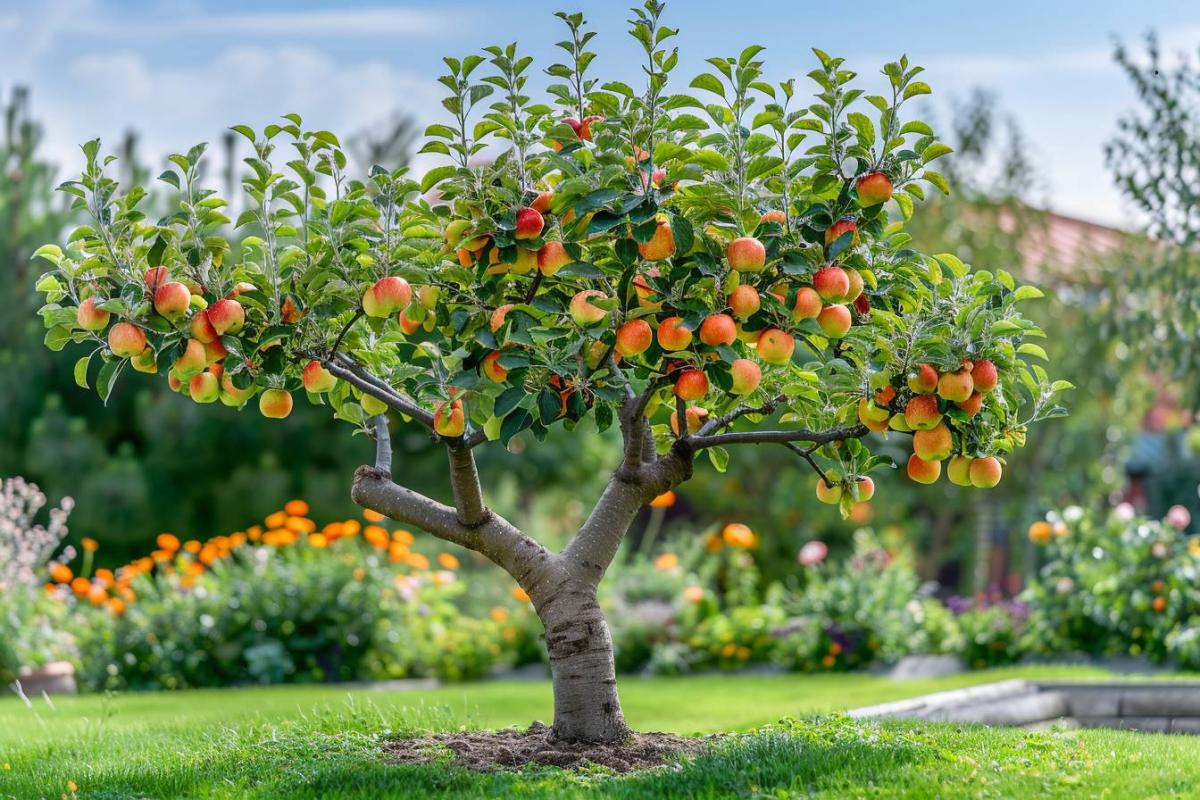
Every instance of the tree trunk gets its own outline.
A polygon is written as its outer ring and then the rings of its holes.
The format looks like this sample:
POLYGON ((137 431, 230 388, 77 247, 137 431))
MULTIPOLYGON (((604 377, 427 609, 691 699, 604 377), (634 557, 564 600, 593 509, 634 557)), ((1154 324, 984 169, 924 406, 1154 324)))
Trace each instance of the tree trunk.
POLYGON ((595 588, 583 582, 569 580, 554 589, 551 595, 539 604, 534 597, 539 616, 544 625, 546 642, 552 673, 554 700, 553 738, 562 741, 618 742, 627 738, 631 732, 624 719, 617 693, 613 646, 608 626, 597 601, 595 588))

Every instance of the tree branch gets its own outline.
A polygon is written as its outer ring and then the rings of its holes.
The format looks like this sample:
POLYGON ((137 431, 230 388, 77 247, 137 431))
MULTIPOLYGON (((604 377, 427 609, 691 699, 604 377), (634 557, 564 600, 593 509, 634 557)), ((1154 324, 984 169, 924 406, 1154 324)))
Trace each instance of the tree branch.
POLYGON ((655 497, 688 479, 691 475, 694 452, 685 440, 679 440, 667 455, 635 471, 622 468, 612 476, 589 516, 561 554, 566 569, 593 586, 598 584, 614 558, 630 526, 643 506, 655 497))
POLYGON ((824 482, 826 486, 834 486, 825 473, 812 457, 812 453, 818 445, 813 445, 808 448, 802 448, 791 442, 787 442, 783 445, 804 459, 812 468, 824 482))
POLYGON ((364 316, 365 312, 361 306, 355 312, 351 319, 347 322, 338 335, 329 353, 329 358, 332 359, 337 356, 340 346, 344 338, 352 327, 364 316))
POLYGON ((721 417, 708 421, 699 430, 697 434, 703 436, 724 429, 738 419, 749 414, 768 415, 772 413, 777 409, 778 405, 786 400, 783 394, 769 400, 760 406, 754 407, 742 405, 735 408, 721 417))
POLYGON ((352 499, 359 505, 385 515, 394 520, 420 528, 448 542, 479 552, 505 570, 529 593, 544 592, 549 586, 562 579, 562 563, 560 558, 522 532, 498 514, 490 511, 479 525, 470 528, 460 521, 458 510, 397 484, 377 468, 365 466, 357 469, 352 490, 352 499))
POLYGON ((367 372, 355 362, 342 355, 338 360, 327 360, 322 363, 333 375, 346 381, 364 393, 376 398, 391 408, 407 415, 429 428, 433 427, 433 414, 420 406, 412 399, 391 389, 383 381, 367 372))
POLYGON ((690 438, 691 446, 697 450, 710 447, 743 444, 778 444, 801 441, 819 444, 866 436, 868 429, 860 424, 850 427, 837 428, 825 431, 793 430, 777 430, 734 432, 702 436, 698 435, 690 438))
POLYGON ((376 447, 376 459, 375 468, 379 471, 390 476, 392 469, 392 449, 390 432, 386 414, 381 414, 374 417, 374 424, 376 447))
POLYGON ((447 446, 449 458, 451 484, 460 523, 469 528, 477 527, 484 522, 491 513, 484 502, 476 463, 471 449, 463 441, 453 442, 448 441, 447 446))

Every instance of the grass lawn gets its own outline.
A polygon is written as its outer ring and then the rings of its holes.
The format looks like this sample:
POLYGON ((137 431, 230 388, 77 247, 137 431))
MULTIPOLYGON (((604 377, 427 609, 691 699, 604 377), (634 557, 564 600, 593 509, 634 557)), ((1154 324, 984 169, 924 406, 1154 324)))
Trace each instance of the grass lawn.
POLYGON ((759 735, 731 738, 689 765, 627 777, 542 770, 513 775, 477 775, 447 764, 406 768, 385 763, 377 756, 381 739, 409 731, 518 725, 550 717, 550 689, 546 682, 489 682, 416 692, 287 687, 60 698, 51 707, 37 699, 32 710, 14 698, 0 701, 0 798, 61 798, 74 781, 80 798, 202 797, 206 798, 506 796, 737 797, 755 794, 813 797, 1200 797, 1200 739, 1108 731, 1058 731, 1039 733, 942 724, 860 723, 841 717, 812 716, 937 690, 1010 677, 1103 677, 1099 670, 1073 668, 995 670, 930 681, 898 682, 862 675, 792 675, 623 679, 621 694, 629 721, 636 729, 697 733, 759 730, 759 735), (804 720, 770 725, 786 717, 804 720))

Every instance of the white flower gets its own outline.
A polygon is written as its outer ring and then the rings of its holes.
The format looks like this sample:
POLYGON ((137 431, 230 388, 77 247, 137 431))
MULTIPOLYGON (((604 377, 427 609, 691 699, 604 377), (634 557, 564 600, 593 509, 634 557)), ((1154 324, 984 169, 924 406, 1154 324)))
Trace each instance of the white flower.
POLYGON ((1125 522, 1131 521, 1136 516, 1136 512, 1132 504, 1125 502, 1121 502, 1113 511, 1114 516, 1120 521, 1125 522))
POLYGON ((1063 520, 1069 523, 1078 522, 1084 515, 1084 509, 1079 506, 1073 505, 1065 508, 1062 514, 1063 520))

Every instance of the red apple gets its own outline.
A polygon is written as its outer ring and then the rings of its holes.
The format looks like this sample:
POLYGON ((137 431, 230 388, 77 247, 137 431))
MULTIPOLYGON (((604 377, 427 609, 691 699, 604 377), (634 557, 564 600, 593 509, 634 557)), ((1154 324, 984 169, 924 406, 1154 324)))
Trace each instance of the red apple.
POLYGON ((736 340, 737 334, 736 324, 730 316, 722 313, 710 315, 703 320, 699 329, 699 338, 705 344, 713 347, 732 344, 736 340))
POLYGON ((680 398, 686 401, 698 400, 704 397, 708 390, 708 379, 703 371, 693 368, 686 368, 680 372, 675 382, 674 393, 680 398))
POLYGON ((543 216, 539 211, 531 207, 527 207, 519 210, 516 215, 515 230, 514 238, 519 240, 537 238, 542 233, 545 223, 543 216))
POLYGON ((765 268, 766 260, 766 253, 765 246, 757 239, 753 237, 741 237, 734 240, 727 248, 727 258, 732 269, 741 272, 760 272, 765 268))
POLYGON ((627 322, 620 326, 616 333, 615 348, 618 353, 627 358, 638 355, 646 351, 652 343, 654 338, 653 330, 646 320, 639 318, 627 322))
POLYGON ((683 318, 676 316, 671 316, 661 321, 657 331, 657 339, 660 346, 663 350, 672 352, 682 350, 689 346, 693 336, 692 331, 682 326, 683 318))
POLYGON ((730 366, 732 384, 730 392, 736 396, 743 396, 751 394, 758 388, 762 378, 761 368, 752 360, 740 358, 733 361, 730 366))
POLYGON ((274 419, 283 419, 289 416, 293 407, 293 401, 291 395, 283 389, 271 388, 266 390, 260 395, 259 406, 260 412, 264 417, 274 419))
POLYGON ((96 332, 104 330, 108 325, 111 318, 110 312, 98 308, 99 303, 96 297, 89 297, 82 302, 76 311, 76 321, 78 326, 85 330, 96 332))
POLYGON ((877 205, 891 199, 893 192, 893 186, 887 175, 882 172, 876 171, 860 176, 854 185, 860 204, 865 207, 877 205))
POLYGON ((768 364, 781 365, 789 363, 793 354, 795 342, 793 337, 789 334, 776 328, 768 328, 759 335, 757 342, 757 350, 760 358, 768 364))
POLYGON ((330 372, 317 360, 310 360, 303 369, 302 380, 305 389, 312 394, 319 394, 327 392, 333 389, 337 382, 337 378, 330 372))
POLYGON ((144 332, 139 328, 128 322, 118 322, 109 330, 108 337, 109 348, 116 357, 133 357, 145 350, 147 346, 147 342, 144 332))

